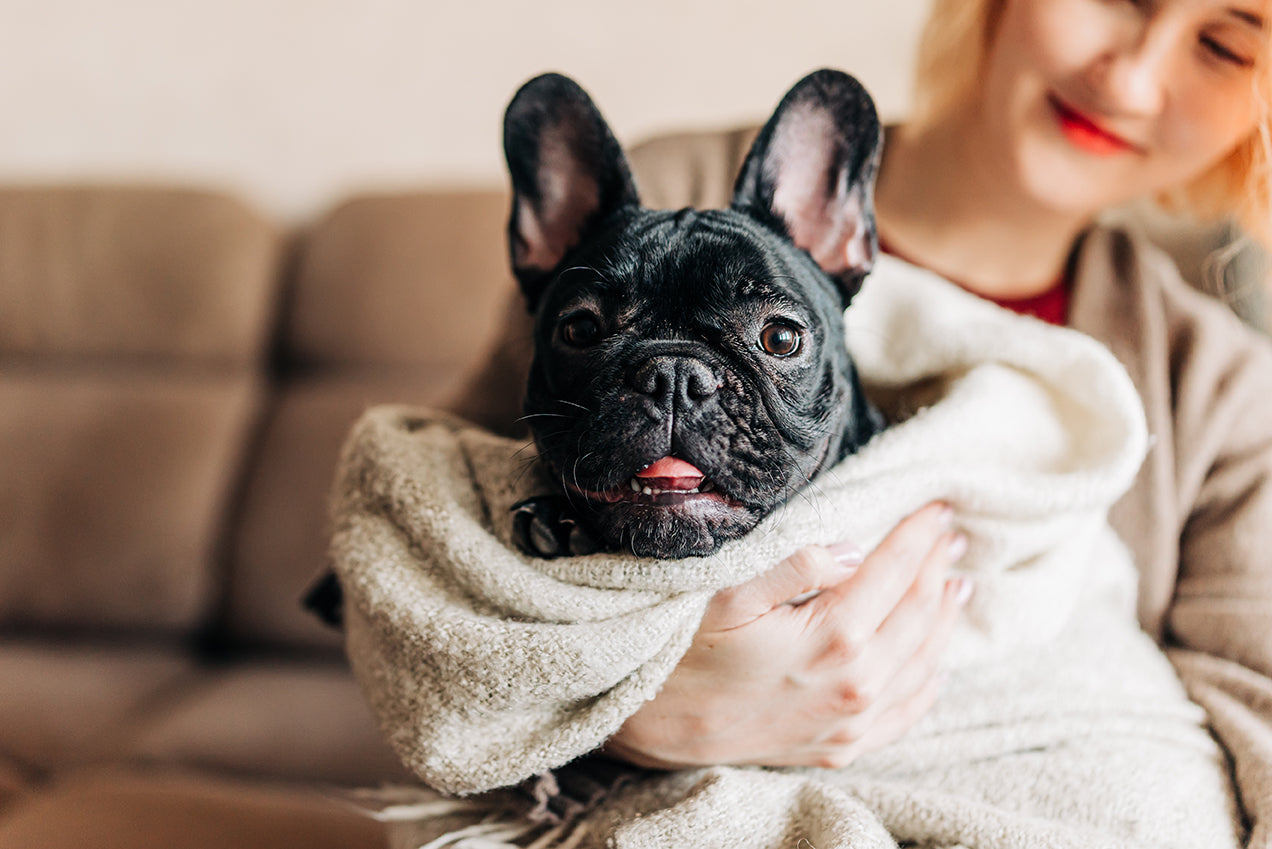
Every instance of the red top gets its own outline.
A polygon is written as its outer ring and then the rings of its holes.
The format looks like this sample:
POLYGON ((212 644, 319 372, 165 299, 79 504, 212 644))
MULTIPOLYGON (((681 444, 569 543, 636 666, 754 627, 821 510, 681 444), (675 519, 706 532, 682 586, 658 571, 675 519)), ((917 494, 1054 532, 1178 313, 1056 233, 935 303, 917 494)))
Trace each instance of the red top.
MULTIPOLYGON (((1071 281, 1068 272, 1061 274, 1047 289, 1036 295, 1030 297, 1001 299, 975 294, 1015 313, 1031 316, 1052 324, 1062 326, 1066 325, 1071 297, 1071 281)), ((880 238, 879 243, 881 250, 906 261, 911 261, 897 252, 880 238)), ((956 281, 952 281, 963 288, 968 289, 956 281)))
POLYGON ((1020 314, 1033 316, 1051 324, 1063 326, 1067 324, 1067 320, 1071 293, 1068 276, 1064 274, 1047 289, 1038 295, 1024 298, 1009 299, 985 298, 1004 308, 1020 314))

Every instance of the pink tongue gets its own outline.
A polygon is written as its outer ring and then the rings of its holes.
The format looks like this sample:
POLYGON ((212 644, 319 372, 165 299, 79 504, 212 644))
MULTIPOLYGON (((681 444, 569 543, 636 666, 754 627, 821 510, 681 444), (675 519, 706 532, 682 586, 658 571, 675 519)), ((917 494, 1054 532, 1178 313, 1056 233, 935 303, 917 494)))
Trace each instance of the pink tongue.
POLYGON ((636 477, 646 482, 648 486, 662 490, 694 490, 703 482, 705 476, 698 468, 687 462, 668 455, 636 473, 636 477))
POLYGON ((697 477, 704 477, 704 475, 698 468, 687 462, 671 456, 667 456, 655 462, 646 468, 636 473, 636 477, 641 478, 657 477, 662 478, 697 477))

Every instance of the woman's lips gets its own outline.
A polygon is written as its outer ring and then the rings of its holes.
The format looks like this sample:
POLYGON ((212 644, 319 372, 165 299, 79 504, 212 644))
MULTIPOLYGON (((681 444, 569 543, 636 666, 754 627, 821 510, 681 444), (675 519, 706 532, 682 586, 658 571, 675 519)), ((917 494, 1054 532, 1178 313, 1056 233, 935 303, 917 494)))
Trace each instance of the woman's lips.
POLYGON ((1141 152, 1143 148, 1105 129, 1081 112, 1070 106, 1051 93, 1048 98, 1062 133, 1071 144, 1083 151, 1098 156, 1111 156, 1124 153, 1141 152))

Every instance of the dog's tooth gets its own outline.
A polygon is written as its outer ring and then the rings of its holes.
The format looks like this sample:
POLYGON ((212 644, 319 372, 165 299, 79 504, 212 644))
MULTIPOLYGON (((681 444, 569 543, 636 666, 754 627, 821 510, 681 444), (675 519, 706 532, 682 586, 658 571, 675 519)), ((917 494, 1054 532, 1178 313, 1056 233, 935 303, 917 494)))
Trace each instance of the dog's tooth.
POLYGON ((636 478, 632 478, 630 482, 630 486, 633 492, 639 493, 642 489, 641 485, 636 478))
POLYGON ((648 495, 652 495, 653 493, 652 489, 651 488, 646 486, 642 490, 643 494, 648 495))
POLYGON ((700 492, 700 490, 696 487, 692 489, 687 491, 690 494, 696 494, 700 492))

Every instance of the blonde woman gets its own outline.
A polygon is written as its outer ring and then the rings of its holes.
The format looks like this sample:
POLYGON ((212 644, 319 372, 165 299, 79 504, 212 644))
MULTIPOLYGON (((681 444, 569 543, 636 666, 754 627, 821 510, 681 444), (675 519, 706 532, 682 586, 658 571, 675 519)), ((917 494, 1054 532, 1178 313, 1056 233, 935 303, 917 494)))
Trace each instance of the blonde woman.
MULTIPOLYGON (((1193 699, 1203 705, 1233 760, 1241 789, 1272 784, 1272 347, 1224 308, 1183 284, 1170 263, 1139 236, 1095 223, 1103 211, 1146 196, 1205 217, 1235 216, 1253 236, 1271 243, 1269 123, 1271 9, 1261 0, 937 0, 925 35, 914 118, 888 134, 876 196, 880 234, 886 249, 1005 306, 1085 331, 1105 343, 1127 367, 1146 407, 1154 445, 1134 487, 1116 508, 1112 521, 1132 549, 1141 574, 1139 613, 1142 626, 1166 646, 1193 699)), ((613 738, 610 751, 637 764, 671 767, 710 763, 838 766, 903 734, 928 708, 940 687, 936 666, 970 586, 947 575, 962 546, 939 504, 913 514, 867 557, 851 545, 806 549, 771 572, 716 599, 689 653, 660 693, 613 738), (816 588, 822 594, 798 608, 783 602, 816 588)), ((632 153, 643 198, 651 207, 726 203, 748 133, 666 138, 632 153)), ((481 383, 463 408, 470 416, 506 424, 516 414, 490 405, 511 395, 481 383)), ((1268 827, 1261 793, 1243 797, 1258 836, 1268 827)), ((506 358, 487 373, 508 377, 506 358)))

